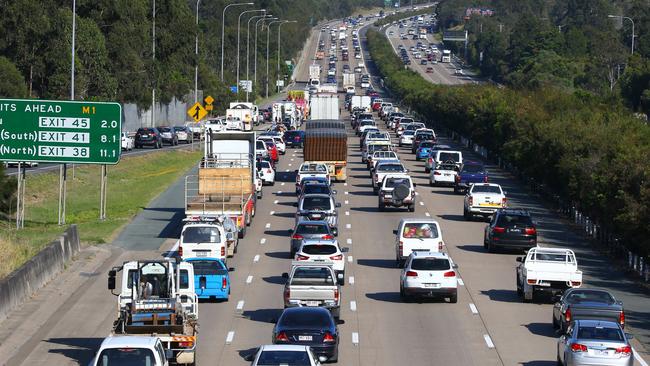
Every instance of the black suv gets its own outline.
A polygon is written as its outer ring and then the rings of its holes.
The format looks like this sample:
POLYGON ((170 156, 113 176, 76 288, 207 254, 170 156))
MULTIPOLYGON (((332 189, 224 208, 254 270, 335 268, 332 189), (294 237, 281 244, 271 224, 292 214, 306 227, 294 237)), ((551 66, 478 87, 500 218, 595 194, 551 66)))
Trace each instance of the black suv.
POLYGON ((524 209, 498 209, 493 216, 489 225, 485 228, 484 237, 484 248, 493 253, 497 248, 521 250, 527 250, 537 246, 537 233, 536 226, 529 212, 524 209))
POLYGON ((155 128, 139 128, 136 133, 135 138, 135 148, 141 148, 144 146, 151 146, 155 148, 162 148, 162 136, 159 130, 155 128))

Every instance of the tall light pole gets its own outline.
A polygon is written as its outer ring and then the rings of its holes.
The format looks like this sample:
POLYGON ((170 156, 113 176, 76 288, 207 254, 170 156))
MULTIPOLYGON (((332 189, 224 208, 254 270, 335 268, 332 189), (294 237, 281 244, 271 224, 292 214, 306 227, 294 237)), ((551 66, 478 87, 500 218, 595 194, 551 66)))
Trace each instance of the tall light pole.
MULTIPOLYGON (((266 11, 265 9, 263 15, 253 16, 248 20, 247 25, 247 37, 246 58, 246 80, 250 81, 249 76, 249 70, 250 62, 249 58, 250 28, 250 24, 252 20, 262 18, 269 16, 270 15, 266 15, 266 11)), ((249 89, 247 89, 246 92, 246 102, 250 101, 249 100, 249 89)), ((251 83, 251 89, 252 87, 252 81, 251 83)))
POLYGON ((249 13, 264 12, 267 10, 263 9, 258 9, 256 10, 249 10, 241 12, 238 18, 237 31, 237 43, 236 72, 236 76, 237 96, 238 96, 237 100, 239 100, 240 74, 240 35, 241 21, 241 17, 245 14, 249 13))
MULTIPOLYGON (((297 23, 297 21, 293 20, 285 20, 280 23, 278 27, 278 45, 277 66, 277 77, 279 81, 280 69, 280 54, 281 34, 281 26, 288 23, 297 23)), ((277 91, 279 94, 280 90, 280 87, 281 86, 277 85, 277 91)))
POLYGON ((251 1, 246 3, 236 3, 230 4, 225 7, 224 8, 222 14, 222 22, 221 43, 221 79, 223 82, 224 78, 224 45, 225 17, 226 11, 229 7, 233 6, 248 5, 254 5, 251 1))
POLYGON ((608 15, 609 18, 616 18, 629 20, 632 24, 632 32, 631 49, 631 53, 633 56, 634 52, 634 48, 635 42, 634 37, 635 39, 635 33, 634 28, 635 30, 635 25, 633 19, 629 17, 624 16, 612 15, 608 15))
POLYGON ((278 19, 278 18, 268 15, 267 17, 261 19, 256 22, 255 42, 255 46, 254 67, 254 84, 257 85, 257 36, 258 32, 257 31, 257 27, 258 23, 262 22, 262 29, 264 26, 264 21, 278 19))
POLYGON ((151 127, 155 127, 155 97, 156 79, 155 66, 156 44, 156 28, 155 24, 156 6, 156 0, 153 0, 152 13, 152 71, 153 75, 152 80, 153 80, 152 87, 152 94, 151 117, 151 127))
POLYGON ((267 37, 266 58, 266 94, 266 98, 270 97, 269 96, 269 41, 270 37, 271 25, 275 23, 280 23, 283 21, 279 20, 275 20, 277 21, 272 21, 267 24, 267 37))
POLYGON ((195 88, 194 93, 194 98, 195 104, 198 100, 198 35, 199 31, 198 27, 199 21, 199 7, 201 0, 197 0, 196 3, 196 21, 195 50, 195 69, 194 84, 195 88))

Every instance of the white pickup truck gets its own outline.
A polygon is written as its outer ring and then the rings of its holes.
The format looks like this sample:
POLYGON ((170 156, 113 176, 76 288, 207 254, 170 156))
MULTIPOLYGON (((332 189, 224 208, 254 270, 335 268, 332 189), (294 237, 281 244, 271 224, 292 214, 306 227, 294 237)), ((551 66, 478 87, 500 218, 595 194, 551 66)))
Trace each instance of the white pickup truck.
POLYGON ((569 249, 559 248, 550 248, 534 247, 528 251, 526 257, 516 257, 519 264, 516 269, 516 276, 517 294, 523 297, 524 302, 532 301, 535 295, 541 293, 549 293, 553 296, 561 295, 567 288, 579 288, 582 284, 582 271, 578 270, 578 265, 577 260, 573 251, 569 249))
POLYGON ((472 185, 471 185, 464 199, 464 207, 463 214, 465 219, 469 220, 475 215, 480 215, 484 217, 491 216, 497 209, 506 207, 507 203, 506 195, 500 185, 491 183, 477 183, 472 185))
POLYGON ((326 308, 331 311, 333 317, 339 319, 341 302, 340 295, 340 288, 338 284, 338 278, 333 268, 332 263, 307 263, 299 261, 293 261, 291 273, 283 273, 283 278, 287 279, 284 289, 284 307, 316 306, 326 308))

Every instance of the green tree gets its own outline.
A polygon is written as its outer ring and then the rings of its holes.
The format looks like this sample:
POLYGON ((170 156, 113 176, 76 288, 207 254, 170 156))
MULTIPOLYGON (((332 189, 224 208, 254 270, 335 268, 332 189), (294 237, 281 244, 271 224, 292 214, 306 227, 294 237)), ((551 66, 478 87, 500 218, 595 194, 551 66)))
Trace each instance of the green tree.
POLYGON ((27 91, 23 77, 20 72, 12 62, 8 59, 6 57, 0 56, 0 97, 5 98, 23 98, 27 97, 27 91))

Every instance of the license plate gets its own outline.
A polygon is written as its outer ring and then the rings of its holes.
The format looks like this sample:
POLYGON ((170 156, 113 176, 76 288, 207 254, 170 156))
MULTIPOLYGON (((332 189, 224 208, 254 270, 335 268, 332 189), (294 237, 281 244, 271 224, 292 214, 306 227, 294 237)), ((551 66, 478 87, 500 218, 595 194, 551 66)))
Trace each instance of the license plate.
POLYGON ((438 283, 425 283, 423 284, 425 288, 439 288, 440 286, 440 284, 438 283))
POLYGON ((312 218, 317 219, 321 219, 322 217, 322 215, 312 215, 312 218))
POLYGON ((594 355, 599 356, 609 356, 609 351, 607 350, 594 350, 596 349, 592 350, 594 355))
POLYGON ((508 229, 508 232, 513 233, 520 233, 523 231, 520 229, 508 229))
POLYGON ((144 134, 140 136, 144 137, 148 137, 150 136, 146 134, 144 134))
POLYGON ((195 253, 197 257, 207 257, 208 255, 208 253, 204 251, 196 251, 195 253))
POLYGON ((320 302, 318 301, 307 301, 304 303, 308 306, 319 306, 320 302))
POLYGON ((313 336, 312 336, 300 335, 302 336, 298 336, 298 340, 301 341, 311 341, 313 340, 313 336))

